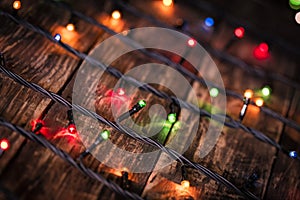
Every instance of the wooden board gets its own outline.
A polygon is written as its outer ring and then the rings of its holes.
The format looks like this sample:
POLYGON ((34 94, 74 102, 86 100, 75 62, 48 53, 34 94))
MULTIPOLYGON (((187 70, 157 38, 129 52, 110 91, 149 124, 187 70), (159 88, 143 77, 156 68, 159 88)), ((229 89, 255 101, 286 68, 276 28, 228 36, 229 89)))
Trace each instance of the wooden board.
MULTIPOLYGON (((185 155, 190 159, 200 163, 225 177, 242 188, 253 171, 258 170, 261 176, 251 191, 260 197, 294 199, 299 195, 299 182, 297 176, 298 163, 279 153, 273 148, 259 141, 252 136, 240 130, 224 128, 215 147, 204 159, 199 159, 199 149, 203 144, 209 121, 201 118, 199 131, 185 155), (292 177, 286 184, 278 185, 288 177, 292 177), (286 196, 283 191, 289 191, 286 196)), ((6 188, 22 199, 122 199, 100 183, 92 180, 67 164, 49 151, 2 127, 1 128, 1 137, 7 137, 11 142, 11 149, 5 153, 0 162, 0 186, 6 188)), ((0 36, 1 52, 5 53, 8 67, 28 80, 39 84, 47 89, 60 94, 71 102, 72 98, 72 89, 77 70, 81 63, 79 59, 42 37, 16 25, 2 16, 0 20, 4 28, 0 28, 0 36)), ((176 163, 160 169, 162 158, 153 158, 154 168, 159 170, 151 173, 134 173, 129 176, 131 184, 129 190, 137 193, 148 199, 182 199, 186 198, 201 199, 222 199, 227 198, 240 199, 235 193, 202 175, 195 170, 188 169, 188 177, 191 183, 190 189, 183 191, 179 184, 181 179, 180 164, 176 163)), ((68 124, 66 109, 58 104, 51 104, 49 100, 30 90, 22 87, 0 74, 0 93, 1 97, 0 108, 1 116, 10 121, 29 129, 30 120, 38 118, 45 114, 44 119, 52 134, 68 124)), ((69 35, 63 28, 70 18, 69 12, 50 4, 43 2, 37 4, 32 1, 25 1, 19 14, 31 23, 42 27, 53 33, 59 32, 63 34, 63 40, 78 50, 88 53, 99 43, 109 36, 98 28, 78 19, 76 23, 76 33, 69 35)), ((112 22, 108 15, 112 7, 110 2, 88 0, 90 1, 73 3, 75 8, 105 24, 117 32, 134 27, 154 26, 150 22, 126 12, 122 21, 112 22)), ((299 147, 297 133, 285 128, 283 124, 259 112, 259 110, 252 107, 248 110, 244 123, 261 131, 284 145, 299 147)), ((242 93, 245 89, 261 87, 266 81, 250 75, 244 71, 214 58, 221 73, 226 88, 242 93)), ((293 90, 280 83, 272 82, 273 95, 267 106, 285 116, 297 116, 298 111, 299 93, 295 96, 291 107, 293 90)), ((161 9, 159 2, 150 2, 142 3, 134 2, 139 9, 143 8, 143 12, 155 15, 159 19, 171 24, 173 15, 191 20, 191 30, 196 31, 200 24, 194 19, 205 16, 188 7, 189 12, 172 8, 172 13, 165 10, 158 15, 157 9, 161 9), (165 11, 169 15, 162 15, 165 11)), ((296 63, 281 55, 280 50, 275 50, 271 60, 261 65, 267 69, 295 78, 296 63), (288 66, 290 70, 286 73, 284 66, 288 66)), ((115 131, 112 131, 111 141, 119 147, 132 152, 145 152, 154 150, 154 148, 136 141, 115 131)), ((134 52, 115 61, 112 65, 124 73, 141 64, 155 61, 139 53, 134 52)), ((114 169, 104 165, 92 156, 88 156, 84 161, 85 164, 106 177, 120 184, 120 169, 114 169)), ((202 39, 212 43, 216 49, 221 49, 230 38, 231 30, 225 23, 220 22, 217 31, 202 39)), ((64 137, 57 139, 50 139, 52 143, 66 151, 76 158, 85 148, 81 142, 64 137)), ((255 64, 253 57, 247 57, 249 48, 242 50, 240 46, 254 45, 252 38, 245 38, 245 44, 239 43, 233 46, 229 52, 255 64)), ((149 106, 158 103, 168 107, 169 103, 145 92, 137 92, 132 95, 132 104, 142 97, 146 99, 149 106)), ((227 113, 237 119, 242 104, 239 100, 227 98, 227 113)), ((199 101, 210 101, 206 88, 196 83, 192 83, 199 96, 199 101)), ((109 108, 104 101, 99 101, 97 112, 113 121, 109 108)), ((106 88, 113 88, 118 79, 106 74, 101 81, 106 88)), ((140 123, 149 123, 147 108, 133 118, 140 123)), ((180 87, 180 83, 162 73, 158 79, 165 79, 180 87)), ((11 1, 2 1, 0 5, 10 11, 11 1)), ((152 73, 150 69, 144 73, 144 77, 140 77, 142 81, 152 73)), ((92 85, 97 86, 99 80, 91 80, 92 85)), ((112 159, 115 155, 109 153, 105 159, 112 159)), ((107 52, 108 58, 113 52, 113 48, 107 52)), ((104 89, 97 94, 102 98, 104 89)), ((109 128, 100 124, 98 129, 109 128)), ((125 160, 120 159, 120 168, 125 160)), ((169 92, 163 87, 156 88, 169 92)), ((88 89, 94 92, 94 86, 88 89)), ((163 143, 166 137, 161 137, 163 143)), ((188 139, 183 137, 182 141, 188 139)), ((171 55, 163 52, 167 56, 171 55)))

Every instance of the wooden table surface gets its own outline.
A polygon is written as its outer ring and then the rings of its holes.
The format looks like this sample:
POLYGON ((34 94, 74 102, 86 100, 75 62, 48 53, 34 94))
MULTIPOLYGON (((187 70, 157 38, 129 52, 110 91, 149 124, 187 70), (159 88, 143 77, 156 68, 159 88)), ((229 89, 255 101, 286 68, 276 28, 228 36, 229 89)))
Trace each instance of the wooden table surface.
MULTIPOLYGON (((205 134, 209 123, 209 119, 201 118, 200 127, 192 144, 184 154, 188 158, 220 174, 241 188, 245 186, 248 177, 254 172, 259 173, 259 178, 254 187, 249 190, 259 197, 266 199, 300 199, 300 162, 285 155, 269 145, 258 140, 253 136, 239 129, 224 128, 213 150, 205 158, 199 158, 198 148, 202 143, 201 135, 205 134)), ((10 149, 0 158, 0 199, 5 199, 4 193, 1 193, 4 189, 10 192, 18 199, 123 199, 112 192, 101 183, 89 178, 43 147, 4 127, 0 127, 0 138, 7 138, 11 144, 10 149)), ((42 36, 15 23, 7 17, 0 16, 0 52, 5 54, 7 68, 29 81, 40 85, 50 91, 60 95, 72 102, 72 91, 76 74, 83 61, 42 36)), ((196 170, 188 168, 188 177, 192 186, 187 190, 177 190, 181 174, 179 162, 154 172, 144 173, 130 173, 129 177, 131 182, 129 190, 150 199, 243 199, 238 194, 205 176, 196 170)), ((53 102, 40 94, 18 84, 0 72, 0 116, 8 121, 30 130, 30 121, 42 117, 49 128, 49 132, 54 133, 68 124, 66 107, 53 102)), ((69 11, 49 2, 28 0, 23 2, 18 15, 32 24, 39 26, 53 34, 61 32, 63 41, 79 51, 88 54, 100 43, 111 36, 103 30, 76 17, 76 31, 70 34, 64 28, 71 16, 69 11)), ((216 57, 213 58, 223 78, 225 88, 242 94, 246 88, 259 88, 266 84, 272 85, 272 96, 265 106, 300 124, 300 92, 295 89, 280 82, 258 77, 239 67, 216 57)), ((198 19, 202 19, 210 14, 196 8, 180 3, 170 8, 163 8, 160 1, 145 1, 131 0, 130 4, 143 13, 151 15, 167 24, 171 25, 178 16, 187 19, 193 32, 217 50, 222 50, 231 37, 233 29, 226 21, 218 20, 215 31, 208 36, 196 31, 199 24, 198 19)), ((237 41, 226 51, 235 56, 266 71, 279 73, 297 81, 299 60, 292 58, 276 45, 271 49, 271 58, 265 61, 258 61, 253 58, 252 49, 260 39, 247 36, 241 40, 237 41)), ((250 106, 243 123, 264 133, 278 142, 289 150, 300 151, 300 136, 298 132, 279 121, 261 112, 255 106, 250 106)), ((73 8, 95 19, 117 32, 121 32, 130 28, 153 26, 157 25, 124 10, 122 20, 113 23, 109 15, 111 7, 110 1, 85 0, 70 3, 73 8)), ((123 73, 143 63, 153 62, 153 60, 138 51, 114 62, 113 66, 119 69, 123 73)), ((134 152, 146 152, 155 149, 110 129, 112 133, 111 141, 134 152)), ((108 167, 90 155, 83 161, 87 166, 111 180, 120 183, 119 171, 108 167)), ((63 137, 49 140, 56 146, 68 152, 75 159, 85 148, 81 142, 63 137)), ((137 91, 133 96, 134 101, 143 97, 149 105, 158 103, 168 108, 168 102, 144 91, 137 91)), ((237 119, 243 102, 233 97, 227 97, 227 114, 237 119)), ((190 81, 197 94, 200 101, 206 101, 208 97, 207 89, 198 83, 190 81)), ((118 80, 111 75, 106 74, 101 84, 112 89, 118 80)), ((99 101, 99 108, 97 112, 106 118, 112 119, 111 112, 99 101)), ((0 9, 12 13, 12 0, 2 0, 0 4, 0 9)), ((134 117, 144 124, 147 111, 143 110, 134 117)), ((139 80, 143 81, 152 71, 148 71, 139 80)), ((171 83, 180 86, 180 84, 170 78, 171 83)), ((113 158, 114 154, 108 154, 107 159, 113 158)), ((165 88, 158 87, 158 89, 168 92, 165 88)), ((108 126, 99 125, 104 129, 108 126)))

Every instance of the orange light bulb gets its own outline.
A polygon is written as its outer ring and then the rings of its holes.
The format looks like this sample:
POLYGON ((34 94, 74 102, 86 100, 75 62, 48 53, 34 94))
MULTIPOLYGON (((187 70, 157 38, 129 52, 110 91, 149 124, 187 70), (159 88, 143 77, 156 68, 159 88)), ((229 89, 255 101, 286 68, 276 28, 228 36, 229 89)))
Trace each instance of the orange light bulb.
POLYGON ((15 10, 19 10, 21 7, 21 1, 14 1, 13 3, 13 7, 15 10))
POLYGON ((258 98, 255 100, 255 104, 259 107, 263 106, 264 102, 262 98, 258 98))
POLYGON ((182 182, 181 180, 181 185, 184 189, 188 189, 190 186, 190 182, 187 180, 183 180, 182 182))
POLYGON ((173 4, 173 0, 163 0, 162 2, 164 6, 169 7, 173 4))
POLYGON ((117 20, 121 18, 121 14, 120 11, 116 10, 112 12, 111 17, 116 20, 117 20))
POLYGON ((75 29, 75 28, 74 24, 70 23, 68 25, 67 23, 66 29, 69 31, 74 31, 75 29))
POLYGON ((252 98, 253 96, 253 90, 249 89, 247 89, 244 94, 244 97, 248 98, 252 98))

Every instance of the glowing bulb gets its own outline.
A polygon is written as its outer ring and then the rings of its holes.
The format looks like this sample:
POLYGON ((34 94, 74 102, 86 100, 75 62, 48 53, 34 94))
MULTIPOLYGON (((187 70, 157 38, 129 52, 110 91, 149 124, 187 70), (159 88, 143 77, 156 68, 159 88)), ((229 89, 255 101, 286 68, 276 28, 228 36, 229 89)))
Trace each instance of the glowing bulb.
POLYGON ((171 123, 175 123, 176 121, 176 113, 170 113, 168 116, 168 121, 171 123))
POLYGON ((297 14, 296 12, 295 19, 298 24, 300 24, 300 12, 298 12, 297 14))
POLYGON ((290 151, 289 154, 289 156, 293 158, 297 158, 298 155, 296 151, 290 151))
POLYGON ((190 47, 192 47, 196 46, 197 42, 192 38, 190 38, 187 43, 190 47))
POLYGON ((168 7, 172 5, 173 4, 173 0, 163 0, 162 2, 164 6, 168 7))
POLYGON ((21 1, 14 1, 13 3, 13 7, 15 10, 19 10, 21 7, 21 1))
POLYGON ((55 34, 54 38, 58 43, 61 39, 61 35, 59 34, 55 34))
POLYGON ((267 97, 271 94, 271 90, 270 87, 266 86, 264 87, 263 87, 261 91, 263 96, 266 97, 267 97))
POLYGON ((146 101, 142 100, 141 99, 138 103, 141 108, 142 108, 146 106, 146 101))
POLYGON ((9 141, 5 139, 3 139, 0 143, 0 148, 3 150, 7 150, 9 147, 9 141))
POLYGON ((289 0, 290 4, 294 5, 295 6, 299 6, 300 4, 300 0, 289 0))
POLYGON ((78 131, 76 131, 76 126, 74 124, 70 124, 67 129, 68 129, 68 132, 72 134, 74 134, 78 131))
POLYGON ((119 96, 121 96, 125 95, 125 90, 122 88, 118 88, 117 91, 116 91, 119 96))
POLYGON ((264 43, 259 44, 255 49, 254 48, 253 54, 257 59, 261 60, 265 59, 269 57, 269 48, 268 44, 264 43))
POLYGON ((116 10, 112 12, 111 17, 116 20, 117 20, 121 18, 121 12, 117 10, 116 10))
POLYGON ((66 29, 69 31, 74 31, 75 29, 75 28, 74 24, 70 23, 68 25, 67 23, 66 29))
POLYGON ((243 38, 244 36, 245 29, 243 27, 239 27, 234 30, 234 35, 238 38, 243 38))
POLYGON ((253 90, 249 89, 248 89, 244 92, 244 97, 245 97, 249 99, 253 97, 253 90))
POLYGON ((217 97, 219 93, 219 90, 216 88, 211 88, 209 92, 211 97, 217 97))
POLYGON ((181 185, 184 189, 188 189, 190 186, 190 182, 187 180, 183 180, 182 182, 181 180, 181 185))
POLYGON ((107 130, 105 130, 100 133, 100 134, 103 139, 106 140, 109 138, 110 134, 111 133, 107 130))
POLYGON ((210 17, 207 17, 204 22, 207 27, 212 27, 214 24, 214 19, 210 17))
POLYGON ((255 104, 259 107, 261 107, 264 103, 263 99, 262 98, 258 98, 255 100, 255 104))

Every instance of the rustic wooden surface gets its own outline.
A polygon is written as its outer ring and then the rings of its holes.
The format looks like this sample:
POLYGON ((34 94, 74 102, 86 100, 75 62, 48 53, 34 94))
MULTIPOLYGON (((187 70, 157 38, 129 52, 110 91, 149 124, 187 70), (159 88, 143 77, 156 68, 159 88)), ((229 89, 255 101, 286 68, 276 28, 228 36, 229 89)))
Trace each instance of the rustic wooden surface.
MULTIPOLYGON (((299 199, 300 194, 299 161, 290 159, 273 148, 259 141, 252 136, 240 130, 224 128, 215 147, 205 158, 201 159, 197 156, 210 120, 202 118, 200 122, 200 127, 192 144, 184 155, 222 175, 242 188, 253 171, 261 174, 255 186, 249 190, 264 199, 299 199)), ((66 163, 49 151, 0 126, 1 137, 7 137, 11 143, 11 147, 0 159, 0 187, 12 192, 17 198, 24 199, 122 199, 100 183, 90 179, 66 163)), ((41 36, 17 25, 5 17, 0 17, 0 51, 4 53, 7 61, 7 67, 27 80, 38 84, 51 91, 59 94, 71 101, 74 78, 82 61, 41 36)), ((188 169, 188 176, 192 187, 188 190, 180 189, 179 184, 181 179, 180 164, 175 163, 152 173, 140 173, 130 174, 131 185, 129 190, 137 193, 148 199, 184 199, 190 197, 194 199, 241 199, 234 192, 204 176, 195 170, 188 169)), ((30 120, 43 117, 52 134, 68 124, 65 108, 18 84, 0 74, 0 116, 29 130, 30 120)), ((272 84, 273 94, 267 106, 279 113, 299 123, 299 92, 281 83, 258 78, 235 66, 213 58, 219 68, 226 88, 242 93, 246 88, 258 88, 267 83, 272 84)), ((70 18, 70 12, 45 2, 30 1, 23 2, 19 15, 34 24, 44 28, 52 33, 60 32, 67 35, 63 28, 70 18)), ((226 51, 253 64, 258 64, 264 69, 284 74, 292 78, 297 78, 297 62, 290 59, 278 49, 273 49, 271 60, 257 63, 252 56, 251 50, 256 43, 255 38, 247 37, 243 40, 236 42, 226 51)), ((261 113, 254 107, 250 107, 244 122, 248 126, 253 127, 265 133, 286 147, 296 147, 299 153, 300 143, 299 133, 280 122, 261 113)), ((74 3, 74 8, 96 19, 118 32, 134 27, 154 26, 150 22, 126 12, 122 21, 112 22, 107 14, 111 6, 109 2, 88 0, 74 3)), ((129 1, 138 9, 172 25, 174 16, 180 16, 190 21, 193 34, 199 25, 196 19, 203 18, 206 14, 188 6, 184 9, 162 8, 159 1, 140 3, 136 1, 129 1)), ((77 18, 76 32, 62 40, 82 52, 89 53, 95 46, 109 36, 104 31, 77 18)), ((217 30, 208 36, 202 38, 210 43, 215 49, 222 49, 231 38, 232 28, 227 23, 220 21, 217 30)), ((112 141, 119 146, 133 152, 146 152, 154 149, 112 130, 112 141)), ((143 63, 154 62, 140 53, 135 52, 113 63, 123 73, 143 63)), ((106 177, 120 183, 120 171, 103 165, 92 156, 88 156, 84 161, 85 164, 106 177)), ((81 142, 67 138, 51 139, 52 143, 76 157, 85 149, 81 142)), ((227 113, 237 119, 242 103, 236 99, 229 97, 227 101, 227 113)), ((133 99, 146 98, 148 105, 159 103, 168 108, 168 103, 146 92, 137 92, 133 99)), ((195 82, 191 82, 199 97, 199 101, 208 101, 208 96, 206 88, 195 82)), ((105 75, 102 82, 109 88, 113 87, 118 80, 110 75, 105 75)), ((1 9, 11 12, 11 1, 5 0, 0 3, 1 9)), ((135 117, 137 121, 145 122, 146 109, 135 117)), ((105 108, 97 111, 110 120, 111 115, 105 108)), ((149 70, 141 80, 150 74, 149 70)), ((114 155, 108 154, 107 160, 114 155)), ((0 198, 4 197, 0 192, 0 198)))

